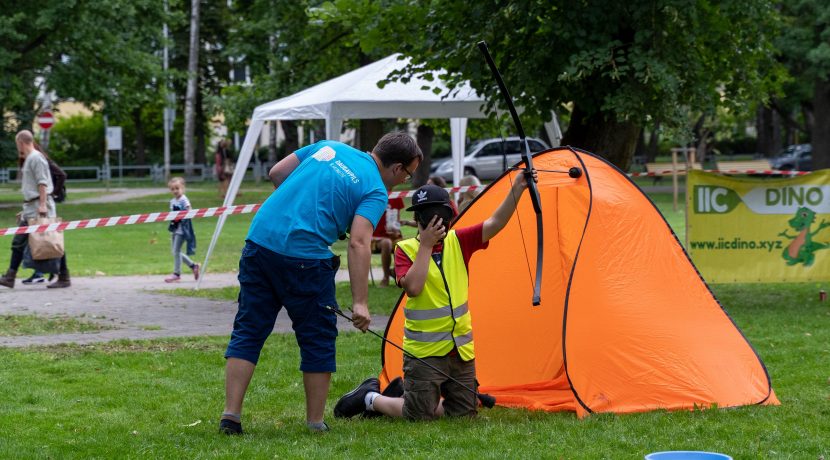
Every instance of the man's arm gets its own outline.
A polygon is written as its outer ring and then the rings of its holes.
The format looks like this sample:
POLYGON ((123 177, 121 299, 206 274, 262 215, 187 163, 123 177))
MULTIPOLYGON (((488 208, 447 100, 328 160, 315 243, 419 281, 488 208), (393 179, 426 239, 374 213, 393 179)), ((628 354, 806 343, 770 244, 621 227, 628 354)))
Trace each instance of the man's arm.
POLYGON ((300 163, 300 161, 296 154, 292 153, 281 160, 270 169, 269 176, 276 189, 278 188, 284 181, 297 167, 300 163))
MULTIPOLYGON (((527 186, 524 173, 516 175, 516 179, 506 197, 490 218, 484 221, 482 231, 482 242, 488 241, 504 228, 515 210, 522 193, 527 186)), ((533 180, 536 180, 538 173, 533 169, 533 180)))
POLYGON ((354 326, 364 332, 368 329, 371 319, 368 307, 368 277, 371 259, 371 239, 373 231, 373 224, 363 216, 356 215, 352 222, 348 248, 348 266, 353 305, 353 314, 354 326))
POLYGON ((42 184, 38 184, 39 200, 38 213, 44 215, 48 214, 47 203, 47 185, 42 184))

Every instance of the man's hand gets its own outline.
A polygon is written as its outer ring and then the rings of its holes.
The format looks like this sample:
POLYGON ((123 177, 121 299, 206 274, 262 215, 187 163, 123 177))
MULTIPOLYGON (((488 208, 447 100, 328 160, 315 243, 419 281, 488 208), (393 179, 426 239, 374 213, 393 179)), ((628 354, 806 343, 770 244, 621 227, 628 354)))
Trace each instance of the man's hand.
POLYGON ((364 332, 368 330, 371 320, 370 314, 368 308, 367 304, 354 304, 352 318, 354 327, 364 332))
POLYGON ((44 215, 44 216, 48 214, 48 212, 46 204, 44 203, 45 204, 40 204, 38 207, 38 212, 40 215, 44 215))
POLYGON ((432 219, 426 228, 422 228, 419 223, 420 245, 431 248, 446 236, 446 228, 443 223, 443 220, 436 215, 432 219))

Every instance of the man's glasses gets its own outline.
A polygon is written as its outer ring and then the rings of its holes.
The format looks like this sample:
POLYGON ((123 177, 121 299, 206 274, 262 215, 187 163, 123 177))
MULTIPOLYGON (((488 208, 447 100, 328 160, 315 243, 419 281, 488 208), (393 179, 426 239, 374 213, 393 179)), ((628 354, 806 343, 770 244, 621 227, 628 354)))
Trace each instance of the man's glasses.
POLYGON ((407 174, 405 181, 407 181, 407 182, 411 180, 413 174, 409 171, 403 163, 401 163, 402 167, 402 168, 407 174))

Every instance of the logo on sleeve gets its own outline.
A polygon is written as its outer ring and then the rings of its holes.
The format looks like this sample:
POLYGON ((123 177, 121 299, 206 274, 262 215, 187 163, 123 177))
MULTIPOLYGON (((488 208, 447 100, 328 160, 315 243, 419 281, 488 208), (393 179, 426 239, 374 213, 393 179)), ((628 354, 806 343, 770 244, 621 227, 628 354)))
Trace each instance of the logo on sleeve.
POLYGON ((334 149, 329 146, 324 146, 312 155, 315 160, 323 162, 328 162, 335 158, 336 153, 334 149))

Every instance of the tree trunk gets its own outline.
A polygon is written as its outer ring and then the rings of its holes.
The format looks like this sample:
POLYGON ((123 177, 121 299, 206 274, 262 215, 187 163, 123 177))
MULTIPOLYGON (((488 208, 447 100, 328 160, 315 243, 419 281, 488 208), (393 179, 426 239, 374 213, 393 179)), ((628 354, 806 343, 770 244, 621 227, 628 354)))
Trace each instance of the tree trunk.
MULTIPOLYGON (((190 36, 188 68, 188 76, 185 102, 184 139, 184 162, 187 167, 194 163, 194 157, 195 145, 194 138, 196 118, 195 107, 197 100, 196 94, 198 87, 197 81, 198 79, 199 47, 199 12, 200 0, 191 0, 191 13, 190 36)), ((192 174, 192 168, 186 168, 185 174, 188 175, 192 174)))
POLYGON ((207 121, 204 112, 203 99, 202 94, 200 89, 197 89, 197 93, 195 109, 195 124, 194 135, 196 140, 194 150, 194 159, 195 163, 205 165, 207 160, 206 149, 206 139, 207 135, 206 131, 207 121))
POLYGON ((812 107, 805 103, 801 103, 801 109, 802 115, 805 121, 805 132, 808 137, 812 139, 812 130, 815 123, 815 113, 812 107))
POLYGON ((813 134, 812 141, 812 148, 813 170, 830 168, 830 80, 816 79, 813 99, 814 115, 811 130, 813 134))
MULTIPOLYGON (((145 130, 142 118, 142 108, 137 108, 132 111, 132 116, 135 132, 135 161, 136 165, 142 166, 146 164, 145 130)), ((140 177, 144 177, 144 170, 138 169, 140 170, 136 170, 136 175, 140 177)))
POLYGON ((277 151, 277 138, 279 123, 281 122, 274 120, 269 123, 270 124, 269 137, 269 144, 268 155, 267 159, 269 168, 274 165, 277 161, 278 152, 277 151))
POLYGON ((425 157, 417 169, 413 172, 414 176, 412 180, 412 184, 413 188, 422 186, 426 183, 429 177, 432 151, 432 147, 435 131, 430 125, 419 124, 417 128, 416 140, 417 144, 425 157))
POLYGON ((654 162, 659 152, 659 140, 660 120, 655 121, 654 125, 651 131, 650 131, 648 144, 646 150, 646 162, 654 162))
POLYGON ((579 107, 575 107, 573 111, 568 129, 563 135, 562 144, 580 148, 604 157, 623 171, 627 171, 630 165, 637 142, 640 129, 638 125, 630 121, 616 121, 613 114, 601 112, 590 115, 582 111, 579 107))
POLYGON ((364 151, 371 151, 383 135, 383 120, 379 119, 362 119, 359 124, 360 126, 358 135, 359 143, 359 148, 364 151))
POLYGON ((766 157, 771 157, 778 153, 782 146, 780 123, 779 118, 776 111, 769 107, 764 106, 759 108, 756 122, 757 130, 757 150, 766 157))
POLYGON ((283 146, 284 147, 281 159, 297 150, 299 147, 299 141, 297 133, 297 123, 292 120, 284 120, 281 121, 285 138, 283 146))

